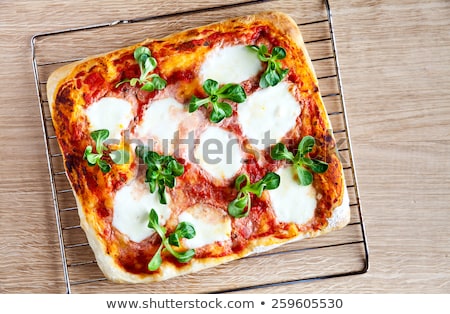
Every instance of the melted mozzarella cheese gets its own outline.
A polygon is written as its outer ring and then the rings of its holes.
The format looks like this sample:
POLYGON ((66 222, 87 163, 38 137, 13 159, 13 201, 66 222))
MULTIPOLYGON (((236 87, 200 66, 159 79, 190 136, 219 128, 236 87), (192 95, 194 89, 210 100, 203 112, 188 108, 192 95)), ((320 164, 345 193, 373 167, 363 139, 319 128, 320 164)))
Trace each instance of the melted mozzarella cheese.
POLYGON ((300 105, 291 93, 289 83, 281 82, 275 86, 262 89, 249 96, 246 101, 238 106, 238 120, 242 127, 244 133, 255 147, 262 150, 280 141, 283 136, 295 126, 297 117, 300 115, 301 111, 300 105))
POLYGON ((212 79, 217 81, 221 84, 232 83, 239 83, 248 79, 258 74, 262 69, 262 65, 256 54, 251 51, 244 45, 238 45, 236 46, 222 47, 216 48, 209 53, 201 67, 200 72, 201 80, 212 79))
POLYGON ((225 241, 229 239, 231 235, 231 219, 225 212, 219 209, 199 204, 185 210, 179 216, 179 222, 188 222, 192 224, 197 234, 191 239, 184 239, 184 245, 188 248, 196 248, 219 241, 225 241))
POLYGON ((241 167, 242 156, 238 140, 235 135, 219 127, 213 127, 209 127, 200 135, 199 144, 196 149, 194 154, 196 161, 198 161, 201 167, 209 173, 212 177, 219 179, 228 179, 233 177, 241 167))
MULTIPOLYGON (((135 180, 117 191, 114 200, 114 208, 112 225, 135 242, 139 242, 143 240, 154 233, 153 229, 148 228, 148 216, 151 209, 155 209, 159 216, 159 224, 164 225, 171 213, 170 207, 167 205, 160 204, 158 192, 150 193, 148 185, 144 182, 139 180, 135 180)), ((167 195, 168 204, 170 204, 170 197, 167 195)))
POLYGON ((310 219, 314 217, 315 209, 317 205, 316 192, 312 185, 304 186, 299 185, 295 172, 291 165, 287 167, 281 168, 276 173, 280 175, 280 185, 277 189, 269 190, 270 199, 278 221, 283 222, 293 222, 299 224, 307 223, 310 219))
POLYGON ((127 128, 130 122, 133 118, 132 106, 129 102, 123 99, 112 97, 104 97, 89 106, 85 111, 89 121, 89 131, 91 132, 100 129, 108 129, 110 134, 110 139, 114 139, 121 140, 121 131, 127 128))
POLYGON ((145 143, 145 144, 154 149, 164 152, 164 154, 169 154, 173 153, 173 145, 176 137, 176 133, 179 129, 181 123, 189 117, 183 105, 179 103, 173 98, 169 97, 152 102, 146 110, 143 116, 141 123, 137 126, 135 131, 138 138, 144 139, 146 140, 151 139, 155 142, 145 143))

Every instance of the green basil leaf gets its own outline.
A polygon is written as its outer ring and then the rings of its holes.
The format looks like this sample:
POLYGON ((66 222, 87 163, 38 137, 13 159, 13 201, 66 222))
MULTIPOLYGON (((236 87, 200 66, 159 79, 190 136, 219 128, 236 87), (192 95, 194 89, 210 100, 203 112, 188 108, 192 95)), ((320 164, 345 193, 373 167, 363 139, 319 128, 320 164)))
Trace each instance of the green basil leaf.
MULTIPOLYGON (((83 159, 88 159, 88 156, 92 154, 92 151, 93 149, 91 145, 88 145, 85 149, 83 157, 83 159)), ((89 160, 88 161, 89 163, 89 160)))
POLYGON ((159 218, 157 212, 152 208, 149 213, 149 217, 148 227, 154 229, 156 228, 154 227, 159 225, 159 218))
POLYGON ((278 84, 281 80, 281 79, 278 74, 275 70, 269 70, 264 73, 261 78, 265 80, 269 86, 274 86, 278 84))
POLYGON ((313 176, 308 170, 301 166, 297 166, 296 168, 299 184, 303 186, 306 186, 311 184, 313 180, 313 176))
POLYGON ((264 44, 261 45, 259 50, 261 54, 265 55, 268 54, 268 49, 266 45, 264 44))
POLYGON ((167 167, 174 176, 181 176, 184 172, 184 166, 177 161, 178 160, 172 159, 168 164, 168 166, 167 167))
POLYGON ((115 85, 117 87, 125 82, 129 82, 131 86, 135 87, 138 83, 142 84, 141 89, 142 90, 150 92, 154 91, 155 89, 160 90, 166 86, 167 82, 156 74, 148 75, 156 68, 157 64, 157 60, 153 57, 152 57, 150 49, 146 47, 137 47, 134 52, 134 57, 139 66, 140 70, 140 74, 139 78, 125 79, 115 85))
POLYGON ((188 250, 184 252, 178 252, 174 255, 177 259, 178 262, 182 263, 186 263, 190 261, 195 255, 195 250, 191 249, 188 250))
POLYGON ((195 254, 195 250, 191 249, 184 252, 179 252, 175 250, 172 246, 180 247, 180 239, 183 238, 192 239, 195 235, 195 229, 190 223, 186 222, 182 222, 177 225, 175 232, 171 233, 167 238, 165 234, 167 231, 165 227, 159 225, 158 213, 152 208, 149 214, 149 218, 148 227, 153 229, 157 232, 161 239, 161 244, 157 251, 149 262, 148 267, 149 271, 154 271, 158 269, 162 263, 162 259, 161 254, 162 250, 166 250, 176 258, 179 262, 184 263, 188 262, 189 260, 193 258, 195 254))
POLYGON ((284 48, 277 46, 273 48, 271 52, 272 58, 272 59, 276 60, 280 60, 285 58, 286 56, 286 52, 284 48))
POLYGON ((97 162, 97 163, 99 167, 103 173, 107 173, 111 170, 111 166, 105 161, 101 159, 100 158, 97 162))
MULTIPOLYGON (((94 165, 99 164, 99 162, 101 159, 102 155, 98 154, 92 154, 87 156, 87 161, 89 166, 96 166, 94 165)), ((108 172, 107 170, 106 172, 108 172)))
POLYGON ((262 179, 250 185, 248 185, 242 189, 242 192, 249 192, 254 194, 258 197, 261 197, 262 193, 265 189, 275 189, 279 186, 280 182, 280 178, 278 174, 272 172, 268 172, 262 179))
POLYGON ((242 185, 245 181, 245 185, 243 186, 247 186, 249 183, 249 179, 248 175, 244 174, 240 174, 235 180, 235 187, 237 191, 241 191, 242 187, 242 185))
POLYGON ((269 72, 276 72, 279 64, 278 62, 270 60, 268 63, 266 71, 269 72))
POLYGON ((160 199, 160 203, 163 204, 167 204, 167 201, 165 191, 165 185, 161 184, 159 184, 158 187, 158 192, 160 199))
POLYGON ((175 185, 175 181, 176 183, 175 177, 172 175, 166 175, 164 178, 164 185, 170 188, 173 188, 175 185))
POLYGON ((314 163, 313 162, 310 158, 306 157, 300 157, 298 158, 297 159, 297 164, 300 165, 305 165, 309 167, 310 166, 314 163))
MULTIPOLYGON (((90 154, 86 156, 87 161, 89 166, 93 166, 97 164, 99 164, 100 160, 101 160, 102 156, 101 154, 90 154)), ((106 172, 108 172, 107 170, 106 172)))
POLYGON ((302 157, 308 153, 312 151, 315 144, 315 139, 311 136, 308 135, 308 136, 303 137, 301 141, 298 146, 298 152, 300 155, 298 156, 302 157))
POLYGON ((136 154, 143 160, 147 167, 146 172, 146 180, 149 184, 150 193, 154 193, 157 188, 161 204, 166 204, 167 202, 165 190, 166 190, 166 186, 170 188, 174 187, 176 183, 175 177, 182 175, 184 172, 184 166, 177 161, 174 157, 161 155, 153 151, 148 151, 148 148, 139 145, 136 149, 136 154))
POLYGON ((149 48, 142 46, 137 48, 136 48, 134 52, 134 58, 137 62, 140 59, 141 55, 146 55, 151 56, 151 52, 149 48))
POLYGON ((139 63, 142 64, 141 73, 141 78, 144 79, 147 77, 148 73, 152 71, 156 68, 157 64, 157 62, 155 58, 147 55, 142 55, 140 58, 140 59, 139 63))
POLYGON ((189 110, 187 110, 191 113, 196 111, 202 105, 199 102, 200 99, 195 96, 192 96, 190 101, 189 104, 189 110))
POLYGON ((88 145, 85 149, 83 157, 85 160, 87 157, 87 155, 92 154, 92 146, 90 145, 88 145))
POLYGON ((210 116, 210 121, 216 123, 220 122, 226 117, 232 116, 232 108, 230 104, 223 102, 219 102, 219 100, 224 99, 229 99, 236 102, 242 102, 246 99, 246 95, 244 89, 238 84, 226 84, 219 89, 219 84, 216 80, 208 79, 204 82, 203 87, 204 91, 210 96, 202 99, 197 98, 196 96, 192 96, 189 105, 189 112, 193 112, 197 110, 200 106, 209 104, 210 102, 213 106, 210 116))
POLYGON ((167 81, 162 78, 158 75, 154 74, 156 75, 152 78, 152 82, 154 86, 154 89, 159 90, 161 90, 165 88, 166 87, 167 81))
POLYGON ((180 252, 173 249, 173 248, 170 244, 168 239, 164 239, 163 242, 163 244, 166 250, 172 255, 180 262, 183 263, 187 263, 195 255, 195 251, 192 249, 188 250, 184 252, 180 252))
POLYGON ((245 101, 246 99, 246 95, 245 91, 241 85, 237 84, 230 83, 223 86, 217 91, 217 95, 222 98, 228 99, 234 102, 241 103, 245 101))
POLYGON ((280 77, 280 81, 289 73, 289 69, 287 68, 285 69, 277 68, 277 72, 279 77, 280 77))
POLYGON ((177 226, 175 232, 181 238, 191 239, 195 237, 196 233, 194 226, 191 223, 183 221, 184 222, 180 222, 177 226))
POLYGON ((250 207, 250 197, 248 193, 246 193, 241 197, 237 198, 228 204, 228 213, 233 217, 238 218, 242 218, 248 216, 250 207))
POLYGON ((263 73, 260 79, 259 84, 260 88, 266 88, 270 86, 269 82, 266 79, 266 77, 267 73, 263 73))
POLYGON ((165 239, 166 229, 166 228, 160 225, 159 226, 159 222, 158 213, 152 208, 149 213, 149 218, 148 227, 155 230, 155 232, 162 238, 160 239, 165 239))
POLYGON ((129 162, 130 156, 128 151, 124 149, 120 149, 122 150, 113 151, 109 154, 112 160, 115 164, 126 164, 129 162))
POLYGON ((148 264, 148 269, 151 271, 155 271, 159 268, 162 263, 161 250, 162 246, 160 246, 160 247, 152 258, 148 264))
POLYGON ((140 69, 140 73, 141 73, 139 78, 141 81, 145 80, 146 77, 149 72, 146 67, 150 68, 151 67, 151 63, 149 55, 143 54, 141 55, 140 55, 138 60, 136 60, 138 64, 140 69))
POLYGON ((161 164, 166 165, 170 170, 171 168, 169 166, 171 162, 176 161, 176 160, 173 156, 167 155, 160 155, 160 160, 161 164))
POLYGON ((217 106, 218 110, 221 110, 225 116, 226 117, 230 117, 232 115, 233 111, 233 110, 230 104, 224 102, 220 102, 216 104, 218 105, 217 106))
POLYGON ((153 179, 149 180, 147 176, 147 182, 149 185, 149 187, 150 193, 154 193, 156 190, 157 185, 156 180, 153 179))
POLYGON ((168 238, 168 240, 169 244, 174 246, 179 247, 180 245, 180 235, 178 233, 174 232, 175 233, 170 234, 168 238))
POLYGON ((196 234, 195 230, 192 224, 188 222, 180 222, 177 226, 175 231, 169 235, 168 241, 165 241, 164 244, 166 248, 172 255, 176 257, 178 261, 186 262, 190 260, 193 256, 194 250, 188 250, 189 252, 179 252, 174 250, 169 246, 172 245, 178 247, 180 246, 180 238, 192 239, 196 234))
POLYGON ((247 46, 252 51, 257 51, 257 54, 260 61, 268 63, 266 69, 260 78, 259 85, 262 88, 266 88, 270 86, 274 86, 281 82, 288 73, 289 69, 281 69, 281 63, 277 61, 286 58, 286 52, 284 48, 277 46, 273 48, 270 54, 266 45, 262 44, 259 48, 255 45, 251 45, 247 46))
POLYGON ((148 165, 154 165, 159 163, 161 158, 161 156, 157 153, 153 151, 147 151, 144 156, 143 161, 148 165))
POLYGON ((261 197, 263 191, 265 186, 264 182, 261 180, 258 181, 248 186, 246 186, 243 190, 243 192, 249 192, 254 194, 258 197, 261 197))
POLYGON ((268 49, 266 45, 262 44, 259 48, 258 54, 258 58, 263 62, 266 62, 270 60, 270 54, 268 53, 268 49))
POLYGON ((203 88, 206 93, 210 96, 215 94, 218 91, 219 87, 219 83, 216 81, 211 79, 207 79, 203 84, 203 88))
POLYGON ((149 49, 147 47, 147 51, 149 52, 141 53, 141 54, 134 57, 138 57, 134 59, 140 64, 145 65, 146 61, 147 60, 151 57, 151 53, 149 49))
POLYGON ((214 123, 217 123, 223 120, 227 116, 226 112, 223 109, 219 108, 216 104, 215 109, 213 109, 210 115, 210 121, 214 123))
POLYGON ((146 182, 154 182, 156 184, 157 181, 160 175, 157 169, 153 169, 153 167, 148 167, 146 173, 146 182))
POLYGON ((280 176, 277 174, 273 172, 268 172, 263 178, 262 180, 265 185, 265 189, 270 190, 272 190, 278 188, 280 183, 280 176))
POLYGON ((105 149, 106 151, 106 147, 103 144, 103 143, 109 136, 109 130, 105 129, 100 129, 94 131, 90 134, 92 138, 96 143, 96 147, 97 153, 102 154, 105 149))
POLYGON ((209 98, 202 99, 195 97, 197 96, 192 96, 189 105, 189 112, 191 113, 195 111, 200 107, 203 105, 207 104, 209 102, 209 98))
POLYGON ((251 50, 249 51, 255 52, 257 55, 259 60, 263 62, 267 62, 269 59, 269 57, 267 55, 267 47, 266 45, 262 45, 259 47, 255 45, 248 45, 247 48, 251 50))
POLYGON ((294 155, 290 152, 287 149, 285 145, 281 143, 278 143, 272 147, 270 154, 272 159, 277 160, 282 160, 286 159, 292 161, 293 161, 294 157, 294 155))
POLYGON ((154 86, 153 82, 147 82, 141 87, 141 91, 142 90, 146 91, 151 92, 155 90, 155 86, 154 86))
POLYGON ((312 161, 311 165, 308 165, 313 172, 318 173, 322 173, 326 172, 328 168, 328 164, 327 163, 320 160, 314 159, 310 160, 312 161))

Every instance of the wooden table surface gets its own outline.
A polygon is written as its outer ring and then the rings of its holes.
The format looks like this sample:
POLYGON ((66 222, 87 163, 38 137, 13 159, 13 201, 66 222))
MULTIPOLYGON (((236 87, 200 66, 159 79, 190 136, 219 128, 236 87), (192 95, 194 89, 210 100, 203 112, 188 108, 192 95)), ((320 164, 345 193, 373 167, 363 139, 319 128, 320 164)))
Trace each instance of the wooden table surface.
MULTIPOLYGON (((331 0, 331 5, 340 66, 359 185, 360 195, 370 252, 370 268, 365 274, 251 290, 246 292, 270 293, 450 293, 450 12, 450 2, 446 0, 345 0, 331 0)), ((173 0, 157 1, 86 1, 17 1, 1 1, 0 8, 0 132, 3 160, 0 164, 0 293, 65 293, 65 288, 42 129, 31 59, 31 38, 34 34, 161 13, 177 12, 217 5, 222 1, 191 1, 187 3, 173 0)), ((299 16, 303 10, 308 10, 307 1, 286 0, 280 5, 295 6, 299 16)))

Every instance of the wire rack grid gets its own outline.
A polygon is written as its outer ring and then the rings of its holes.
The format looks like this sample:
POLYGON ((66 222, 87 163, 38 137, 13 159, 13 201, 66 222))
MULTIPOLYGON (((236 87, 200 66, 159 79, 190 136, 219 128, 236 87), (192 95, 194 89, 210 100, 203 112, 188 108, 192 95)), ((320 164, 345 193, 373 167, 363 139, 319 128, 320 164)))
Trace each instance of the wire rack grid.
POLYGON ((242 291, 259 288, 267 288, 289 284, 365 273, 369 266, 369 251, 364 225, 346 112, 330 6, 327 0, 306 0, 297 2, 293 7, 288 7, 280 0, 256 0, 252 1, 237 1, 226 5, 220 4, 177 13, 168 11, 161 14, 138 18, 38 34, 32 37, 32 64, 35 78, 48 164, 61 255, 65 289, 66 293, 115 293, 119 292, 200 293, 218 293, 242 291), (157 38, 180 30, 213 22, 217 20, 267 10, 279 10, 290 14, 296 21, 301 31, 318 77, 321 93, 331 121, 346 179, 352 216, 349 225, 343 229, 320 237, 291 243, 269 252, 254 255, 204 271, 163 282, 138 287, 111 283, 105 279, 96 264, 95 258, 80 227, 76 203, 65 173, 62 157, 53 128, 46 93, 46 81, 51 72, 63 65, 100 53, 130 45, 149 37, 157 38), (257 269, 258 275, 254 274, 251 269, 257 269), (149 35, 148 30, 156 30, 149 35))

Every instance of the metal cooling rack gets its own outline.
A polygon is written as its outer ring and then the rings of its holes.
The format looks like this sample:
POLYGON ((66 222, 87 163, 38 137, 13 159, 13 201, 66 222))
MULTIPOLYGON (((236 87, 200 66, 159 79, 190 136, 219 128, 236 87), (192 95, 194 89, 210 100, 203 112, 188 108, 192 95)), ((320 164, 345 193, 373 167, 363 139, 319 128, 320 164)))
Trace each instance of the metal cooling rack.
POLYGON ((352 218, 349 225, 341 230, 316 238, 285 245, 276 250, 252 256, 191 275, 172 280, 170 284, 157 283, 143 287, 139 285, 138 292, 201 293, 233 292, 259 288, 266 288, 289 284, 365 273, 369 266, 369 253, 362 213, 345 106, 331 12, 328 1, 298 1, 297 6, 302 9, 299 17, 292 11, 279 0, 254 0, 176 13, 168 13, 129 20, 118 20, 113 22, 38 34, 32 37, 32 61, 40 110, 59 240, 66 293, 89 292, 133 292, 136 286, 114 284, 105 279, 96 264, 94 256, 80 227, 75 200, 64 170, 61 153, 57 144, 51 120, 46 93, 46 81, 51 72, 62 65, 99 53, 115 49, 140 41, 148 37, 159 37, 180 30, 177 22, 182 21, 191 28, 215 21, 206 19, 206 13, 213 11, 216 20, 267 10, 278 10, 287 12, 297 20, 317 74, 323 99, 333 126, 333 130, 344 169, 350 200, 352 218), (243 269, 256 263, 269 273, 275 271, 265 265, 273 259, 285 259, 292 262, 285 267, 288 271, 279 275, 279 279, 266 281, 264 273, 236 278, 229 277, 230 269, 243 269), (167 34, 142 34, 138 31, 162 23, 167 30, 167 34), (97 38, 107 38, 108 33, 115 38, 109 42, 105 39, 106 45, 85 40, 84 36, 92 33, 102 35, 97 38), (211 275, 217 278, 218 284, 204 286, 202 282, 211 275), (67 47, 64 54, 54 54, 52 47, 67 47), (196 25, 189 25, 190 17, 196 17, 196 25), (121 34, 127 40, 119 42, 115 39, 121 34), (184 280, 189 280, 190 286, 183 290, 184 280))

